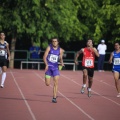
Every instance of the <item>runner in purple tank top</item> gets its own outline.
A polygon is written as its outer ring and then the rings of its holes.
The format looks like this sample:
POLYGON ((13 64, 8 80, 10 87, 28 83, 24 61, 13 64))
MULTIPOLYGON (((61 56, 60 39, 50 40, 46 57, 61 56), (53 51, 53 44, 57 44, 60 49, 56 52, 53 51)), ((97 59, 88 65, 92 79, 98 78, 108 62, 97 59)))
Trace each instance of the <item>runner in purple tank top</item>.
POLYGON ((48 87, 50 84, 50 80, 52 76, 53 78, 54 83, 53 90, 53 97, 52 102, 54 103, 58 102, 56 100, 58 85, 59 74, 60 76, 58 66, 58 59, 63 67, 64 66, 63 61, 63 55, 64 51, 61 47, 60 49, 58 38, 54 38, 53 37, 52 42, 47 48, 44 54, 43 59, 43 60, 45 64, 45 83, 48 87))

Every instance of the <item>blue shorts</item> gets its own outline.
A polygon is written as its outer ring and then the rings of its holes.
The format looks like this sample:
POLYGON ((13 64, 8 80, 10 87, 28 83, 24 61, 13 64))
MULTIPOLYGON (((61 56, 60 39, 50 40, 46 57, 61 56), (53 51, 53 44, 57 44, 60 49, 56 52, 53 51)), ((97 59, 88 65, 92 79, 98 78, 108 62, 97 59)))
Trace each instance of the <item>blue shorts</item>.
POLYGON ((48 66, 48 70, 46 71, 45 75, 52 76, 52 77, 59 76, 60 75, 58 67, 50 66, 48 66))
POLYGON ((120 74, 120 69, 114 69, 111 71, 115 72, 119 72, 120 74))

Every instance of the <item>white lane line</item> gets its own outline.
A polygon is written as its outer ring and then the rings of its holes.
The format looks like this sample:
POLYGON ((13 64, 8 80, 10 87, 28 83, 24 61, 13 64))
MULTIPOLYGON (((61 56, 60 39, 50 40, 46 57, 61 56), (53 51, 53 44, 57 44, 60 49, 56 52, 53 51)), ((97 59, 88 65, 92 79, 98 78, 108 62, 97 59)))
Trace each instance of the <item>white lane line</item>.
MULTIPOLYGON (((82 109, 76 104, 71 100, 59 91, 57 92, 62 96, 74 106, 78 109, 91 120, 94 120, 94 118, 93 118, 82 109)), ((45 80, 37 73, 35 73, 37 77, 38 76, 44 83, 45 80)), ((53 88, 51 85, 49 86, 53 88)))
POLYGON ((24 95, 17 82, 11 70, 10 72, 16 85, 25 103, 25 105, 26 105, 29 112, 32 118, 32 120, 37 120, 35 117, 35 116, 30 107, 27 101, 26 100, 26 99, 24 95))
MULTIPOLYGON (((105 82, 102 80, 94 79, 94 80, 104 84, 110 87, 116 88, 114 87, 116 86, 112 85, 108 84, 110 83, 105 82)), ((79 78, 82 73, 77 74, 79 73, 76 74, 79 75, 79 78)), ((73 77, 73 75, 68 75, 71 76, 73 77)), ((75 74, 75 76, 76 76, 76 75, 75 74)), ((81 77, 82 77, 82 76, 81 75, 81 77)))
POLYGON ((99 81, 100 80, 95 80, 98 81, 106 85, 114 88, 116 87, 107 83, 102 80, 99 81))
MULTIPOLYGON (((109 99, 109 98, 102 95, 92 90, 93 92, 94 93, 104 98, 105 99, 106 99, 112 102, 113 103, 114 103, 119 106, 120 106, 120 104, 111 99, 109 99)), ((76 82, 72 79, 62 74, 61 75, 61 76, 67 79, 80 86, 82 86, 82 85, 76 82)))

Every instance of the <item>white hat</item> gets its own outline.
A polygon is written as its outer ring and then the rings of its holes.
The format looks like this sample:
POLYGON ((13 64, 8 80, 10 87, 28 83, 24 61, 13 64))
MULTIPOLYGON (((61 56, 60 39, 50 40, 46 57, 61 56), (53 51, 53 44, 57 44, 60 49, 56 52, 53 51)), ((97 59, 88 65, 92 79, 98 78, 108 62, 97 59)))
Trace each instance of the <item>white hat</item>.
POLYGON ((105 43, 105 40, 101 40, 102 43, 105 43))

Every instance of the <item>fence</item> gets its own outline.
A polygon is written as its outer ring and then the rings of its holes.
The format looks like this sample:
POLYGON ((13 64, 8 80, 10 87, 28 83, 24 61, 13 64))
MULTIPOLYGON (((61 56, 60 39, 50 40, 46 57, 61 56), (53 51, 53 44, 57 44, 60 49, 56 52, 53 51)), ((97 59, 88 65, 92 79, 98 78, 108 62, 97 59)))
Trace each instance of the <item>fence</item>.
MULTIPOLYGON (((45 65, 44 67, 43 58, 44 51, 41 51, 40 57, 41 58, 36 61, 36 59, 31 59, 30 56, 30 52, 27 50, 14 50, 16 51, 12 51, 10 52, 15 52, 15 56, 13 60, 14 62, 14 68, 21 68, 21 62, 24 61, 22 66, 22 70, 23 68, 26 69, 31 69, 31 68, 32 61, 39 62, 40 66, 38 65, 40 67, 36 69, 44 69, 45 65), (30 62, 31 64, 29 64, 30 62)), ((81 64, 82 60, 82 56, 81 54, 78 60, 78 61, 80 65, 78 66, 74 64, 74 60, 76 53, 75 51, 66 51, 63 56, 64 63, 66 63, 65 65, 65 69, 70 70, 75 70, 73 69, 77 70, 81 70, 82 69, 81 64)), ((107 70, 111 70, 112 68, 113 67, 109 64, 108 63, 109 58, 110 54, 111 53, 107 52, 104 64, 104 69, 107 70)), ((95 65, 95 69, 97 69, 97 59, 96 57, 95 65)))

